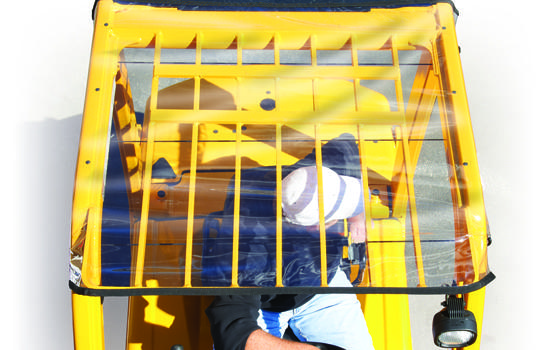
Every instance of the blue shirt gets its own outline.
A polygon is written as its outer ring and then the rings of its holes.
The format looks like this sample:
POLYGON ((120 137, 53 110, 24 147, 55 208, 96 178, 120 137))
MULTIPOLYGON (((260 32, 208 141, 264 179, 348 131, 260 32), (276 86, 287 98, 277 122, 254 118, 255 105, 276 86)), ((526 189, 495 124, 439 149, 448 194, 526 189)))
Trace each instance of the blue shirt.
MULTIPOLYGON (((240 286, 258 286, 271 287, 275 286, 276 271, 276 218, 274 205, 276 185, 276 171, 274 166, 241 170, 241 187, 239 225, 239 267, 238 282, 240 286)), ((229 286, 231 282, 234 200, 234 185, 233 180, 229 187, 223 212, 216 213, 206 220, 205 225, 214 228, 206 230, 205 249, 203 256, 203 268, 202 277, 204 286, 229 286)), ((320 286, 320 245, 319 232, 307 227, 283 222, 283 285, 288 286, 320 286)), ((323 166, 329 167, 340 175, 361 178, 359 155, 357 145, 351 134, 344 134, 330 141, 322 147, 323 166)), ((331 280, 339 266, 343 247, 348 241, 340 234, 343 230, 343 223, 339 222, 326 230, 327 279, 331 280)), ((296 169, 302 167, 315 165, 315 149, 308 155, 293 165, 282 167, 283 178, 296 169)))

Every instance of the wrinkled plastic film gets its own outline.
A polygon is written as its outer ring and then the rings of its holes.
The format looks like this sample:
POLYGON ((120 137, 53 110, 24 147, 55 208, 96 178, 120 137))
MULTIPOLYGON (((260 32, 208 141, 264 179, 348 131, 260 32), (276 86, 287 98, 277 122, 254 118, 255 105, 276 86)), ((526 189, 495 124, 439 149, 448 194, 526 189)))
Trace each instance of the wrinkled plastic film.
MULTIPOLYGON (((152 32, 149 43, 126 44, 116 51, 115 103, 111 134, 83 133, 84 137, 108 141, 103 189, 103 206, 95 211, 102 223, 93 227, 96 240, 90 243, 89 228, 82 227, 72 246, 73 283, 93 288, 141 288, 153 284, 160 288, 327 287, 336 271, 344 270, 357 287, 420 288, 475 284, 489 273, 486 258, 486 227, 481 197, 474 195, 480 188, 473 144, 464 134, 470 119, 461 103, 462 85, 456 85, 447 61, 441 58, 445 29, 437 26, 437 12, 420 11, 415 23, 405 24, 398 34, 381 25, 383 16, 407 16, 412 9, 401 12, 369 12, 370 23, 357 13, 337 14, 343 28, 337 29, 318 14, 291 13, 282 22, 280 14, 266 12, 240 19, 216 12, 217 21, 205 21, 204 27, 182 27, 175 31, 152 32), (304 226, 291 222, 282 208, 283 181, 293 170, 309 166, 317 167, 317 182, 332 186, 320 169, 325 166, 361 182, 362 213, 365 241, 365 266, 353 265, 347 255, 351 226, 349 217, 304 226), (93 251, 92 267, 82 263, 86 243, 93 251), (292 17, 288 30, 277 32, 276 28, 292 17), (244 25, 259 21, 260 31, 244 25)), ((336 211, 323 186, 315 199, 319 219, 336 211)), ((128 31, 112 32, 123 39, 128 31)), ((197 11, 193 16, 207 16, 197 11)))

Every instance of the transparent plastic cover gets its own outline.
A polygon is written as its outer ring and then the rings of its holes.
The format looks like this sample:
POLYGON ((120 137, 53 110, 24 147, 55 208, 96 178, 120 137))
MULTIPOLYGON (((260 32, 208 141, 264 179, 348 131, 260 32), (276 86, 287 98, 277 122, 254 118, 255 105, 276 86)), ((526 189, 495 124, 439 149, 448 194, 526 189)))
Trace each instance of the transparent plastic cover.
MULTIPOLYGON (((117 71, 115 79, 96 88, 92 77, 88 99, 99 98, 108 106, 89 118, 105 125, 102 129, 84 121, 76 187, 71 256, 71 280, 75 286, 94 289, 165 288, 175 291, 198 288, 279 287, 329 287, 332 276, 339 268, 349 275, 351 289, 367 293, 369 288, 436 288, 468 285, 479 281, 489 273, 486 260, 487 229, 470 123, 461 79, 455 79, 458 51, 445 46, 446 35, 454 36, 452 21, 441 27, 437 21, 452 20, 453 15, 408 9, 322 15, 302 13, 280 15, 266 12, 244 18, 221 13, 193 13, 189 24, 170 28, 185 12, 170 13, 166 20, 168 28, 161 33, 142 28, 141 41, 131 42, 129 27, 109 28, 124 46, 117 50, 94 51, 117 71), (298 169, 309 169, 305 177, 296 176, 298 169), (87 200, 99 195, 100 201, 87 200)), ((91 75, 103 73, 92 56, 91 75)))

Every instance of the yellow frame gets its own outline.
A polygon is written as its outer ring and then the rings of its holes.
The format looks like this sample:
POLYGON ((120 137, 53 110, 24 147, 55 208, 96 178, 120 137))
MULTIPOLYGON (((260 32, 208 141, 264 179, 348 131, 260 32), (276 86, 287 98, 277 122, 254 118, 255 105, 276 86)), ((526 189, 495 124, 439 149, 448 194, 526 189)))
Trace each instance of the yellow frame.
MULTIPOLYGON (((351 45, 352 59, 356 64, 358 49, 377 49, 384 47, 391 50, 395 63, 398 49, 422 47, 433 64, 433 70, 419 70, 410 100, 421 106, 433 105, 437 99, 450 135, 445 135, 449 157, 449 164, 460 164, 451 181, 455 200, 458 204, 455 213, 457 225, 463 225, 465 232, 476 232, 456 247, 460 250, 466 249, 472 256, 472 270, 456 272, 462 284, 477 282, 488 273, 486 250, 487 226, 474 142, 454 25, 453 10, 449 4, 397 9, 374 9, 368 13, 277 13, 260 12, 245 16, 232 12, 217 12, 215 22, 211 12, 194 12, 190 15, 177 9, 118 4, 110 0, 103 0, 98 3, 75 184, 72 224, 71 247, 84 240, 81 268, 81 286, 93 290, 124 292, 132 288, 101 286, 101 215, 107 148, 106 137, 97 137, 108 134, 111 114, 116 112, 115 123, 119 140, 145 139, 144 147, 134 147, 133 158, 126 157, 125 170, 135 175, 128 178, 130 196, 142 197, 142 207, 132 209, 141 212, 133 285, 145 291, 156 287, 143 281, 143 272, 154 141, 157 125, 183 119, 192 120, 192 161, 196 158, 199 123, 237 124, 236 144, 238 149, 241 137, 240 125, 258 123, 257 113, 253 115, 239 111, 201 111, 196 101, 193 110, 157 109, 158 80, 162 77, 236 76, 245 77, 278 77, 283 67, 268 71, 260 67, 238 65, 229 68, 188 66, 183 70, 176 65, 160 64, 160 48, 183 47, 195 41, 199 52, 201 46, 212 48, 226 48, 235 41, 238 50, 263 48, 271 41, 276 48, 298 49, 304 42, 304 36, 316 32, 309 38, 312 49, 333 49, 351 45), (127 87, 124 69, 117 61, 121 50, 128 47, 155 47, 155 61, 149 117, 142 130, 132 119, 130 107, 125 104, 116 111, 111 111, 113 96, 122 92, 127 96, 116 96, 126 101, 131 99, 130 89, 115 90, 115 82, 127 87), (430 89, 452 92, 444 95, 423 94, 430 89), (387 21, 388 16, 408 19, 399 23, 387 21), (226 28, 236 28, 237 37, 226 33, 226 28)), ((407 169, 391 181, 395 183, 396 202, 393 209, 397 216, 404 217, 409 203, 417 267, 420 287, 425 287, 418 224, 416 220, 412 177, 420 152, 420 144, 408 141, 418 136, 430 116, 430 110, 405 110, 400 84, 399 69, 395 67, 353 67, 339 68, 317 66, 313 55, 311 67, 294 72, 300 77, 356 76, 394 80, 397 88, 398 111, 372 113, 358 110, 341 115, 336 123, 358 124, 359 135, 367 125, 401 125, 395 130, 400 139, 397 164, 403 164, 407 169)), ((402 295, 360 295, 377 349, 399 349, 412 348, 408 317, 408 300, 402 295), (391 334, 406 334, 401 338, 388 336, 391 334)), ((98 297, 81 295, 73 292, 73 306, 75 333, 75 349, 103 349, 103 324, 102 307, 98 297)), ((277 125, 277 148, 280 152, 281 125, 297 120, 301 114, 275 111, 270 111, 267 123, 277 125)), ((481 331, 484 293, 482 289, 467 295, 467 307, 475 313, 481 331)), ((371 267, 362 284, 377 283, 381 287, 404 283, 384 280, 385 271, 380 267, 371 267)), ((317 128, 335 122, 321 112, 314 115, 317 119, 307 121, 317 128)), ((368 254, 371 260, 389 253, 369 246, 368 254)), ((192 288, 188 263, 182 288, 192 288)), ((196 164, 191 164, 190 186, 193 191, 196 164)), ((192 241, 193 219, 188 221, 188 243, 192 241)), ((371 240, 383 231, 369 228, 368 236, 371 240)), ((189 218, 193 218, 194 197, 190 195, 189 218)), ((277 286, 282 287, 282 269, 278 267, 277 286)), ((277 246, 281 246, 281 228, 277 227, 277 246)), ((237 287, 237 269, 233 268, 233 287, 237 287)), ((234 252, 238 249, 238 229, 235 230, 234 252)), ((327 286, 326 271, 322 271, 322 286, 327 286)), ((195 78, 195 92, 199 91, 200 79, 195 78)), ((235 204, 235 221, 239 220, 239 209, 235 204)), ((191 244, 187 244, 187 260, 191 255, 191 244)), ((400 229, 383 233, 400 235, 400 229)), ((238 150, 236 168, 241 168, 238 150)), ((280 249, 276 265, 281 266, 280 249)), ((360 148, 364 153, 365 145, 360 141, 360 148)), ((276 169, 280 177, 280 159, 276 169)), ((479 339, 471 348, 479 348, 479 339)), ((403 271, 401 266, 395 266, 396 271, 403 271)), ((278 209, 277 216, 280 220, 282 213, 278 209)), ((280 187, 276 199, 280 202, 280 187)), ((367 223, 371 211, 367 208, 367 223)), ((237 62, 243 62, 240 53, 237 62)), ((240 174, 236 171, 237 185, 240 174)), ((238 254, 234 254, 234 267, 238 254)))

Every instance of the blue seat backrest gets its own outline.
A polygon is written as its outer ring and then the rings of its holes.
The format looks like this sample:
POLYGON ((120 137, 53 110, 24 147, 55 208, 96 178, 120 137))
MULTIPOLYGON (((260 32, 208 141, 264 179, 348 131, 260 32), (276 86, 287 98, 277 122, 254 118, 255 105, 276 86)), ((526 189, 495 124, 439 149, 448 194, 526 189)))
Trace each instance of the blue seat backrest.
MULTIPOLYGON (((276 220, 273 207, 275 195, 275 167, 264 167, 244 170, 241 174, 241 186, 239 228, 239 264, 238 282, 240 286, 255 286, 274 287, 276 278, 276 220)), ((203 252, 201 280, 204 286, 231 286, 232 259, 233 255, 234 186, 233 179, 229 186, 223 211, 212 213, 205 220, 203 228, 203 252)), ((288 286, 320 286, 320 242, 318 230, 283 222, 283 285, 288 286)), ((340 222, 327 229, 327 267, 329 280, 338 268, 342 254, 342 248, 348 241, 338 233, 343 231, 343 224, 340 222)))

